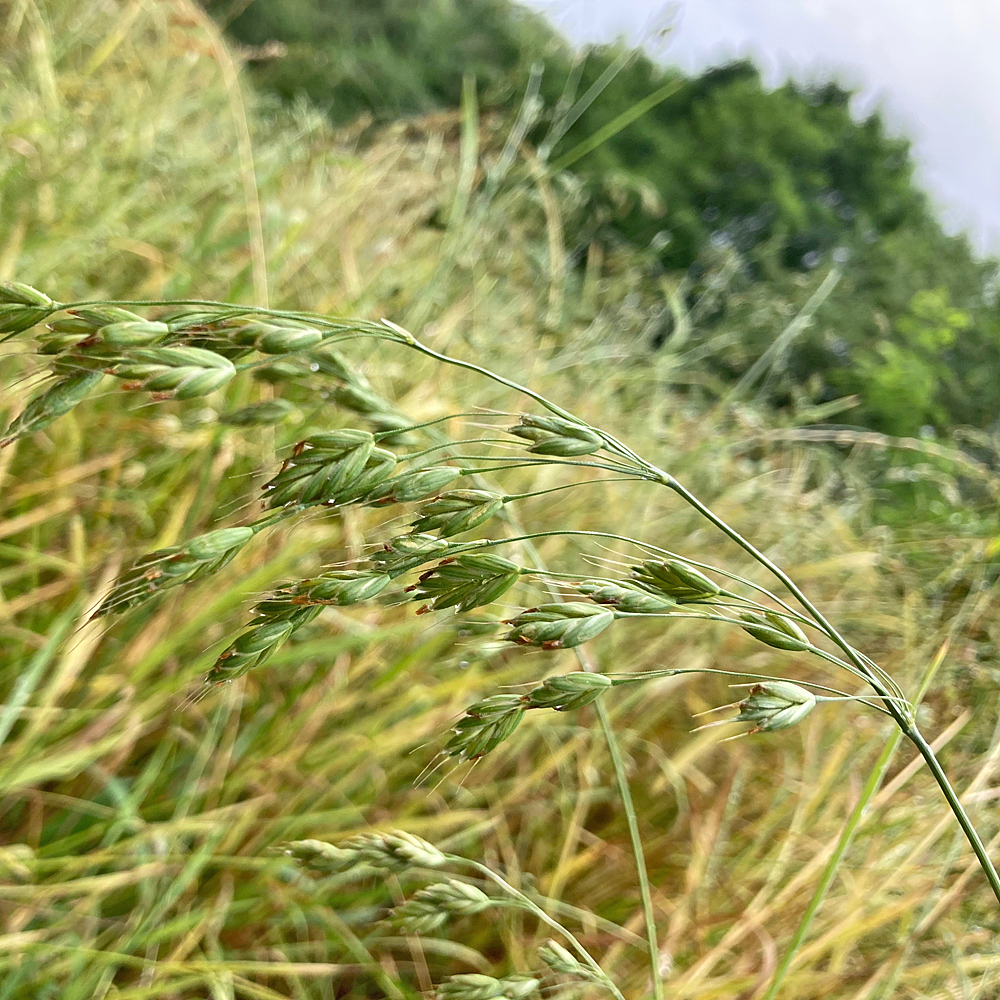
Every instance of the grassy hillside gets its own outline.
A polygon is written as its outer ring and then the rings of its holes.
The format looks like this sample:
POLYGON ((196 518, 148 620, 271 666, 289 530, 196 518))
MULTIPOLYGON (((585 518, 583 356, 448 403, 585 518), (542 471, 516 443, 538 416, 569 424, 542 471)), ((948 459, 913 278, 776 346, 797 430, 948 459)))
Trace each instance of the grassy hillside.
POLYGON ((338 123, 370 122, 460 106, 463 78, 475 78, 483 104, 512 120, 527 92, 540 98, 528 133, 541 163, 575 180, 588 207, 564 229, 571 264, 580 264, 590 242, 624 242, 645 258, 646 284, 655 295, 670 286, 675 304, 646 335, 657 346, 687 328, 676 317, 678 309, 701 313, 694 332, 704 367, 723 383, 747 382, 763 400, 786 407, 797 396, 819 403, 855 393, 859 401, 842 419, 897 435, 962 424, 993 427, 1000 404, 1000 323, 995 290, 997 262, 976 260, 965 238, 945 235, 930 200, 917 183, 909 142, 893 135, 877 112, 856 121, 849 93, 836 85, 766 87, 756 67, 743 61, 689 76, 614 44, 575 52, 539 18, 512 0, 439 0, 418 4, 363 0, 272 0, 265 4, 219 0, 208 7, 247 56, 251 77, 265 92, 313 105, 338 123))
MULTIPOLYGON (((402 828, 503 872, 574 928, 629 998, 649 995, 636 876, 607 751, 591 713, 532 712, 511 739, 477 763, 425 773, 458 715, 475 699, 575 668, 571 651, 525 651, 482 640, 448 613, 417 617, 398 594, 367 606, 327 609, 261 668, 202 697, 201 680, 264 591, 371 552, 406 526, 393 509, 330 511, 256 539, 223 571, 116 619, 88 619, 125 563, 145 552, 254 516, 263 485, 303 436, 358 421, 309 373, 297 381, 244 378, 205 399, 156 402, 107 378, 96 398, 0 452, 0 998, 306 998, 414 996, 451 974, 537 972, 544 933, 532 917, 499 910, 417 938, 382 919, 419 879, 305 875, 280 849, 291 840, 402 828), (281 422, 247 427, 218 422, 218 414, 275 397, 292 404, 281 422)), ((737 398, 721 405, 670 384, 711 385, 712 374, 684 344, 646 347, 664 307, 641 253, 595 240, 572 268, 566 235, 589 205, 573 179, 547 177, 508 120, 465 107, 388 127, 366 146, 302 106, 288 110, 236 84, 232 59, 211 24, 185 1, 123 4, 8 3, 0 48, 0 279, 31 282, 57 298, 209 298, 396 321, 420 330, 433 347, 491 367, 542 391, 666 467, 792 573, 856 643, 914 693, 932 663, 939 672, 920 715, 988 839, 998 830, 990 805, 999 744, 992 725, 997 665, 996 488, 988 437, 975 440, 982 463, 946 445, 854 432, 815 441, 811 399, 779 419, 737 398), (902 487, 917 515, 890 528, 872 518, 873 506, 902 487)), ((696 714, 734 699, 725 682, 681 676, 618 692, 607 703, 621 739, 649 864, 667 994, 704 999, 755 994, 772 974, 890 730, 864 708, 823 706, 793 730, 726 743, 729 728, 693 732, 696 714)), ((984 884, 929 778, 902 747, 862 824, 781 994, 790 998, 993 995, 998 917, 984 884)), ((663 490, 597 483, 523 502, 516 515, 530 529, 622 530, 763 581, 749 561, 663 490)), ((737 629, 681 621, 615 625, 586 648, 606 672, 684 665, 822 676, 799 655, 774 652, 737 629)), ((414 421, 479 407, 521 410, 525 402, 479 378, 381 344, 344 350, 367 379, 414 421)), ((40 381, 22 336, 5 342, 0 364, 0 414, 7 423, 40 381)), ((553 538, 538 544, 555 569, 613 567, 626 550, 553 538)), ((562 485, 572 470, 545 468, 502 478, 511 493, 562 485)), ((525 607, 542 596, 528 586, 511 601, 525 607)), ((476 415, 453 429, 476 433, 476 415)))

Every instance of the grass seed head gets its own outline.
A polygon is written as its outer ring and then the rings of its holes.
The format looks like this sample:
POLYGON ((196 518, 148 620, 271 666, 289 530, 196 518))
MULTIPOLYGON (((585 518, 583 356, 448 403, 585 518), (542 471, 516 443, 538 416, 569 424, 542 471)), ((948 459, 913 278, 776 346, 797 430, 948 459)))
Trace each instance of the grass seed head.
POLYGON ((593 971, 585 966, 564 946, 553 939, 549 939, 546 943, 539 947, 538 954, 542 961, 555 973, 593 981, 594 977, 593 971))
POLYGON ((333 389, 332 395, 335 401, 344 408, 363 415, 380 413, 391 409, 391 405, 382 397, 364 385, 352 382, 333 389))
MULTIPOLYGON (((289 620, 278 620, 265 622, 241 634, 219 657, 209 672, 206 681, 212 684, 233 680, 260 666, 270 658, 290 636, 300 622, 289 620)), ((306 612, 318 612, 319 609, 306 608, 306 612)))
POLYGON ((426 934, 436 931, 454 917, 476 915, 500 903, 475 886, 455 879, 450 879, 445 882, 431 885, 419 891, 410 899, 394 910, 393 918, 407 933, 426 934))
POLYGON ((354 867, 358 862, 357 852, 335 846, 329 843, 313 839, 290 842, 285 849, 285 854, 298 860, 304 868, 322 874, 338 873, 354 867))
POLYGON ((524 1000, 537 994, 540 988, 540 982, 531 976, 516 975, 498 979, 478 973, 453 975, 440 984, 437 993, 438 1000, 524 1000))
POLYGON ((769 681, 751 686, 748 697, 739 703, 740 713, 733 721, 755 723, 750 733, 771 732, 790 727, 801 721, 816 706, 816 698, 810 691, 791 682, 781 681, 769 681))
POLYGON ((609 606, 628 613, 664 613, 677 606, 677 601, 663 594, 654 594, 636 587, 602 580, 587 580, 575 585, 576 589, 598 604, 609 606))
POLYGON ((508 694, 495 694, 471 705, 455 726, 453 734, 444 747, 444 752, 449 756, 470 760, 475 760, 494 749, 511 736, 523 718, 527 705, 527 696, 508 694))
POLYGON ((253 537, 254 532, 252 528, 244 526, 213 530, 191 539, 182 546, 182 550, 189 558, 200 561, 209 562, 228 555, 231 557, 253 537))
POLYGON ((355 370, 339 351, 332 347, 326 346, 309 352, 308 357, 309 361, 316 365, 316 370, 321 374, 337 379, 346 384, 351 384, 364 388, 370 388, 365 377, 355 370))
POLYGON ((169 547, 149 553, 139 558, 120 578, 94 614, 94 618, 122 612, 140 605, 168 589, 212 575, 229 563, 254 534, 253 529, 245 527, 215 530, 194 538, 182 545, 169 547))
POLYGON ((31 328, 42 322, 50 316, 53 309, 9 303, 0 305, 0 334, 6 334, 6 339, 31 328))
POLYGON ((578 709, 594 701, 612 686, 611 679, 602 674, 580 671, 549 677, 538 687, 528 693, 527 708, 549 708, 559 711, 570 711, 578 709))
POLYGON ((365 571, 333 571, 282 589, 256 605, 255 611, 261 619, 239 637, 221 654, 209 673, 207 680, 211 683, 233 679, 264 664, 291 635, 294 631, 314 620, 326 605, 344 606, 371 599, 387 586, 390 578, 386 575, 365 571))
POLYGON ((773 612, 759 614, 752 612, 739 612, 739 618, 745 623, 741 627, 750 635, 769 646, 786 651, 803 651, 809 648, 809 639, 795 622, 773 612))
POLYGON ((376 447, 375 438, 370 432, 351 429, 316 434, 298 443, 279 471, 263 488, 268 494, 265 503, 273 509, 291 503, 310 503, 345 504, 359 499, 391 475, 397 460, 393 453, 376 447))
POLYGON ((581 644, 597 636, 614 621, 614 612, 579 602, 567 602, 560 604, 543 605, 524 612, 508 622, 514 628, 505 636, 508 640, 524 645, 538 645, 545 649, 570 648, 581 644))
POLYGON ((65 376, 44 392, 31 398, 21 413, 11 422, 0 439, 1 448, 22 437, 44 428, 80 403, 102 379, 104 373, 87 371, 65 376))
MULTIPOLYGON (((55 321, 49 325, 52 330, 59 330, 62 324, 81 323, 86 324, 94 331, 115 323, 128 321, 137 322, 144 322, 143 317, 123 308, 112 306, 91 306, 76 308, 69 310, 67 319, 55 321)), ((65 332, 74 332, 73 329, 65 332)))
POLYGON ((253 368, 251 374, 254 379, 273 385, 280 385, 286 383, 296 383, 310 372, 296 359, 290 360, 278 360, 253 368))
POLYGON ((633 573, 636 579, 647 588, 681 603, 703 602, 711 600, 721 592, 719 585, 693 567, 679 560, 647 560, 641 566, 633 567, 633 573))
POLYGON ((110 373, 125 380, 141 380, 143 390, 154 392, 171 392, 174 398, 183 400, 206 395, 224 386, 237 374, 232 361, 212 351, 194 347, 156 347, 138 349, 133 352, 129 361, 112 367, 110 373))
POLYGON ((381 550, 376 552, 370 557, 370 561, 377 570, 384 572, 393 579, 411 570, 446 554, 451 547, 451 543, 434 535, 424 534, 408 534, 393 538, 381 550))
POLYGON ((508 433, 532 442, 527 451, 537 454, 558 457, 575 457, 593 453, 602 447, 603 440, 598 433, 587 427, 559 417, 522 414, 518 425, 508 429, 508 433))
POLYGON ((417 583, 405 589, 414 594, 413 599, 428 602, 425 610, 440 610, 454 606, 459 613, 492 603, 509 590, 520 577, 521 568, 509 560, 491 553, 467 553, 445 561, 421 575, 417 583))
POLYGON ((426 840, 404 831, 395 831, 388 833, 360 834, 348 840, 344 846, 348 849, 355 852, 358 860, 377 868, 382 868, 392 871, 404 871, 413 867, 434 868, 443 865, 447 860, 444 854, 426 840))
POLYGON ((20 282, 0 281, 0 303, 40 307, 44 309, 50 309, 56 304, 46 294, 26 284, 20 282))
POLYGON ((400 444, 411 444, 417 440, 416 434, 412 433, 413 422, 405 416, 390 412, 380 412, 366 415, 369 424, 380 435, 380 439, 400 444))
POLYGON ((323 334, 318 330, 310 328, 301 329, 283 328, 279 327, 267 331, 258 338, 255 344, 257 350, 265 354, 272 355, 292 353, 313 348, 323 340, 323 334))
POLYGON ((117 348, 142 347, 154 344, 169 336, 171 332, 170 327, 166 323, 138 320, 126 320, 110 324, 99 329, 98 334, 103 342, 111 347, 117 348))
POLYGON ((418 512, 420 516, 412 525, 414 532, 436 532, 444 538, 473 529, 493 517, 503 507, 504 499, 502 495, 485 490, 457 490, 444 493, 432 501, 423 505, 418 512))
POLYGON ((218 415, 218 422, 230 426, 254 426, 278 424, 288 419, 295 410, 294 405, 285 399, 275 399, 246 406, 236 410, 218 415))
POLYGON ((340 570, 327 573, 313 579, 300 582, 291 592, 293 604, 307 604, 347 606, 367 601, 378 595, 390 582, 390 575, 367 570, 340 570))
POLYGON ((435 495, 461 475, 461 469, 451 466, 437 466, 405 472, 389 480, 372 492, 367 502, 377 506, 383 506, 398 502, 410 502, 424 499, 435 495))

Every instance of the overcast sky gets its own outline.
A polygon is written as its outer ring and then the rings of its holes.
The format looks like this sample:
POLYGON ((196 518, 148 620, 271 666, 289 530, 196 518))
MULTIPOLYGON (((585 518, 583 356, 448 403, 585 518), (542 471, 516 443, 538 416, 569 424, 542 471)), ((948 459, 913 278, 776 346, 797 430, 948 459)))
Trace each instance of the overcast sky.
POLYGON ((859 92, 855 106, 858 115, 881 105, 893 130, 912 139, 923 185, 934 198, 949 229, 968 231, 978 247, 1000 253, 1000 0, 673 0, 526 0, 575 41, 607 41, 621 35, 634 42, 643 41, 654 58, 694 71, 742 55, 752 55, 769 83, 777 84, 790 75, 798 79, 835 79, 859 92))

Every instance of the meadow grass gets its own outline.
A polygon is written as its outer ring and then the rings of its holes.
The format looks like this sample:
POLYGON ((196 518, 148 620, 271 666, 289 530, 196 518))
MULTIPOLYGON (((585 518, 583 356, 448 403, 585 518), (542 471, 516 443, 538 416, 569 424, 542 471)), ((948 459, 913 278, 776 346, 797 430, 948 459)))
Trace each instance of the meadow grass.
MULTIPOLYGON (((194 703, 190 697, 262 592, 362 554, 401 529, 383 514, 349 510, 256 538, 229 567, 113 624, 87 615, 130 558, 239 519, 296 439, 348 420, 316 383, 293 389, 237 380, 223 397, 146 406, 147 397, 107 390, 38 434, 0 451, 0 637, 3 641, 0 770, 0 997, 308 997, 410 995, 453 973, 509 974, 538 967, 534 950, 549 935, 521 913, 459 922, 451 936, 407 935, 379 919, 421 882, 305 876, 276 848, 307 837, 340 842, 360 832, 404 828, 552 900, 548 911, 574 930, 628 997, 649 990, 635 872, 606 746, 590 714, 535 713, 488 757, 442 776, 421 777, 457 717, 480 696, 575 669, 572 651, 514 652, 476 640, 458 619, 417 617, 404 605, 327 610, 260 669, 194 703), (278 391, 294 405, 283 424, 247 429, 216 423, 213 412, 269 399, 278 391)), ((641 262, 618 250, 579 274, 561 264, 559 212, 574 212, 573 194, 525 171, 484 198, 468 157, 494 163, 509 133, 469 114, 398 125, 363 149, 304 110, 250 105, 249 112, 271 302, 325 312, 430 320, 426 340, 515 376, 625 440, 687 483, 796 578, 857 644, 914 693, 931 663, 941 662, 921 717, 987 838, 998 749, 990 681, 998 589, 978 569, 994 543, 989 521, 891 531, 869 520, 876 466, 861 447, 846 455, 772 433, 752 409, 708 410, 667 385, 645 353, 641 262)), ((61 298, 255 298, 252 240, 233 106, 211 42, 183 5, 12 4, 0 102, 3 127, 0 277, 34 282, 61 298)), ((616 692, 606 706, 619 733, 647 859, 668 996, 761 996, 891 730, 863 708, 817 709, 795 730, 721 745, 718 729, 692 733, 694 714, 734 699, 725 682, 683 675, 616 692)), ((926 774, 901 749, 867 812, 783 986, 786 997, 991 996, 997 919, 979 872, 926 774)), ((622 525, 694 557, 753 575, 753 563, 664 493, 598 483, 525 501, 517 515, 527 525, 610 531, 622 525)), ((772 672, 789 661, 741 632, 679 620, 666 629, 647 622, 601 634, 590 653, 606 672, 683 666, 772 672)), ((497 388, 382 344, 350 357, 412 420, 520 404, 497 388)), ((20 409, 37 366, 9 342, 1 382, 8 417, 20 409)), ((563 484, 567 473, 549 467, 503 479, 525 493, 563 484)), ((567 569, 580 547, 559 536, 537 542, 550 567, 567 569)), ((934 464, 966 506, 978 487, 934 464)), ((595 568, 622 556, 591 544, 595 568)), ((822 678, 792 654, 795 676, 822 678)))

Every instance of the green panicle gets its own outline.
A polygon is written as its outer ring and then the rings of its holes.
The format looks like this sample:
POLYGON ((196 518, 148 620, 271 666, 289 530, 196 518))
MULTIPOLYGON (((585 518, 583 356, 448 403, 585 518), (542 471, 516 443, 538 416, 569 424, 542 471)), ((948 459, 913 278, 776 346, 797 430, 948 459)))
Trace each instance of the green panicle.
POLYGON ((254 346, 262 353, 271 355, 291 353, 305 350, 314 347, 322 341, 323 335, 319 330, 308 328, 304 329, 276 328, 263 333, 257 340, 254 346))
POLYGON ((154 551, 139 558, 116 582, 110 593, 94 613, 94 618, 117 614, 140 605, 161 593, 176 586, 208 577, 227 565, 253 536, 253 529, 245 527, 215 530, 196 537, 184 544, 154 551))
POLYGON ((332 395, 337 403, 347 409, 360 414, 374 414, 383 412, 391 408, 385 399, 366 387, 361 385, 352 383, 334 389, 332 395))
MULTIPOLYGON (((144 322, 143 317, 123 308, 111 306, 92 306, 75 308, 68 311, 70 320, 56 320, 49 326, 53 329, 58 329, 61 323, 74 321, 87 325, 94 331, 118 322, 144 322)), ((66 332, 75 332, 70 329, 66 332)))
POLYGON ((112 347, 119 348, 124 348, 150 345, 166 338, 171 332, 166 323, 135 320, 127 320, 110 324, 101 328, 98 333, 103 342, 112 347))
POLYGON ((207 683, 219 683, 235 679, 260 666, 285 642, 295 629, 296 623, 292 621, 268 621, 252 628, 240 635, 219 657, 208 674, 207 683))
POLYGON ((50 311, 55 305, 52 299, 42 292, 29 285, 20 282, 0 281, 0 303, 39 307, 50 311))
POLYGON ((285 854, 294 858, 306 869, 322 874, 328 874, 348 870, 358 864, 357 851, 338 847, 325 842, 313 839, 290 842, 285 849, 285 854))
POLYGON ((498 979, 478 973, 452 975, 438 986, 437 1000, 526 1000, 539 994, 541 987, 540 981, 531 976, 521 975, 513 975, 498 979))
POLYGON ((746 699, 739 703, 740 713, 733 721, 755 723, 751 733, 772 732, 795 725, 808 715, 816 705, 816 698, 810 691, 791 682, 781 681, 769 681, 752 686, 746 699))
POLYGON ((49 317, 54 309, 50 309, 14 304, 0 305, 0 334, 5 334, 4 340, 8 339, 37 325, 49 317))
POLYGON ((232 361, 212 351, 194 347, 156 347, 135 349, 130 357, 134 360, 115 366, 110 372, 119 378, 143 380, 143 390, 157 392, 172 392, 175 399, 182 400, 209 394, 227 384, 237 373, 232 361))
POLYGON ((367 380, 351 366, 349 362, 335 348, 327 346, 309 352, 307 356, 310 362, 316 365, 316 370, 322 374, 332 377, 348 384, 352 384, 364 388, 369 388, 367 380))
POLYGON ((391 452, 376 447, 374 435, 366 431, 348 429, 316 434, 296 445, 292 455, 283 465, 276 476, 263 487, 268 493, 267 506, 275 508, 291 503, 346 504, 360 499, 390 476, 396 465, 396 456, 391 452))
POLYGON ((444 926, 451 918, 477 915, 491 908, 504 904, 506 900, 497 900, 489 896, 476 886, 454 879, 449 879, 445 882, 430 885, 416 892, 413 897, 394 909, 393 921, 407 933, 418 934, 430 934, 444 926))
POLYGON ((351 838, 342 846, 354 852, 359 862, 391 871, 400 872, 413 868, 437 868, 448 860, 440 850, 424 839, 404 831, 397 830, 387 833, 365 833, 351 838))

